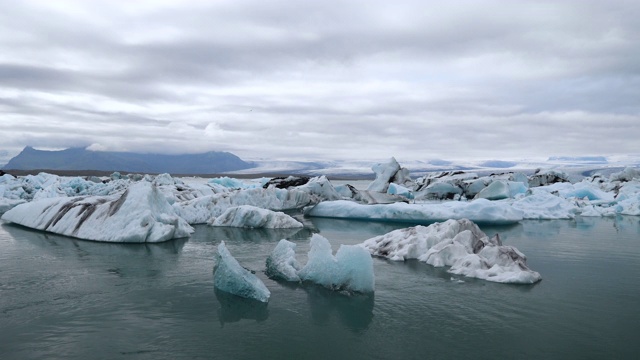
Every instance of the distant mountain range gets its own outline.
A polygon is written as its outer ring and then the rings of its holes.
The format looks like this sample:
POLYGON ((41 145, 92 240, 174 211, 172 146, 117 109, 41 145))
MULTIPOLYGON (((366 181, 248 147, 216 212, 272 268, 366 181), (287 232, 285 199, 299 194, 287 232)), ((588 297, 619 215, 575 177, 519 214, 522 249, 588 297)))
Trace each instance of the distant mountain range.
POLYGON ((144 154, 140 153, 91 151, 84 148, 73 148, 57 151, 50 151, 38 150, 31 147, 25 147, 22 152, 10 160, 2 169, 7 170, 85 170, 114 171, 146 173, 199 174, 213 174, 248 169, 254 167, 253 163, 244 161, 235 155, 227 152, 209 152, 198 154, 166 155, 162 154, 144 154))

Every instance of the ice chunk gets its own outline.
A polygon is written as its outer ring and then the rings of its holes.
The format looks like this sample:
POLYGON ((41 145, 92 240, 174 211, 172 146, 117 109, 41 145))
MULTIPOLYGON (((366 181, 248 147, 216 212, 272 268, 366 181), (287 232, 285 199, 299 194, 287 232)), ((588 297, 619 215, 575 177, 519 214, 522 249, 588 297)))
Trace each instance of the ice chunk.
POLYGON ((387 192, 388 187, 394 176, 401 168, 396 159, 392 157, 388 161, 387 163, 379 163, 373 166, 372 169, 376 175, 376 179, 368 186, 367 190, 370 191, 380 192, 384 193, 387 192))
POLYGON ((411 190, 403 186, 394 183, 390 183, 388 188, 387 193, 391 195, 398 195, 406 197, 407 199, 411 199, 415 198, 411 190))
POLYGON ((477 192, 476 198, 484 198, 490 200, 498 200, 503 199, 512 198, 516 195, 526 193, 528 187, 523 183, 510 181, 496 180, 492 182, 478 193, 477 192))
POLYGON ((423 224, 452 219, 461 219, 466 218, 476 222, 500 224, 508 224, 517 222, 523 219, 522 211, 515 209, 508 203, 494 202, 484 199, 478 199, 470 202, 456 201, 430 204, 409 204, 403 203, 368 205, 364 205, 344 200, 323 202, 305 211, 305 215, 318 217, 339 218, 362 220, 407 222, 417 224, 423 224))
POLYGON ((332 254, 331 246, 328 240, 320 235, 314 234, 311 239, 311 248, 308 255, 308 263, 297 273, 302 281, 309 281, 323 286, 333 290, 342 290, 365 293, 374 291, 374 282, 373 262, 368 252, 364 249, 360 247, 351 245, 341 245, 335 257, 332 254))
POLYGON ((235 189, 239 189, 251 187, 256 187, 256 185, 251 186, 246 184, 242 181, 238 179, 226 177, 220 177, 218 178, 213 178, 208 181, 209 184, 213 184, 222 186, 226 188, 235 189))
POLYGON ((257 300, 263 302, 268 302, 270 296, 270 292, 261 280, 249 271, 242 267, 234 257, 230 253, 226 247, 224 240, 219 244, 214 269, 214 287, 225 292, 243 297, 257 300))
POLYGON ((295 250, 296 244, 282 238, 279 242, 271 254, 266 261, 266 274, 271 278, 296 282, 301 280, 297 273, 301 267, 295 257, 295 250))
POLYGON ((421 191, 416 197, 417 198, 425 199, 430 200, 436 200, 453 199, 457 195, 462 195, 463 189, 458 186, 445 182, 436 182, 429 185, 421 191))
POLYGON ((636 169, 631 167, 626 167, 623 171, 611 174, 610 176, 610 180, 611 182, 615 181, 619 181, 626 182, 631 181, 634 179, 640 179, 640 169, 636 169))
POLYGON ((230 207, 219 216, 209 220, 209 224, 213 226, 223 226, 249 228, 296 228, 303 227, 303 224, 283 212, 277 212, 248 205, 243 205, 235 207, 230 207))
POLYGON ((159 242, 188 236, 193 230, 184 220, 177 216, 162 194, 148 182, 141 182, 132 186, 122 194, 109 196, 90 196, 49 198, 19 205, 8 211, 2 216, 3 220, 10 221, 28 227, 83 239, 90 240, 112 242, 159 242))
POLYGON ((450 266, 449 272, 455 274, 478 278, 494 282, 507 283, 531 284, 541 280, 540 274, 531 270, 526 266, 526 257, 514 247, 502 245, 498 237, 490 239, 470 220, 462 219, 433 224, 427 227, 417 226, 393 231, 384 235, 369 239, 360 244, 373 255, 387 258, 391 260, 400 261, 410 259, 417 259, 437 267, 450 266))

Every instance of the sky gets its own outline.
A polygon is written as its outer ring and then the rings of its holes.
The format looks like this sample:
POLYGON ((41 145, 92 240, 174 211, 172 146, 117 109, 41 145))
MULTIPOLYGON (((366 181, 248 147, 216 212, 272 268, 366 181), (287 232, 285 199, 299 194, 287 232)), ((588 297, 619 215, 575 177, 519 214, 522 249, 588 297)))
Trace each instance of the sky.
POLYGON ((87 146, 92 150, 174 153, 229 151, 247 160, 377 160, 392 157, 411 160, 446 159, 541 159, 551 156, 622 155, 640 152, 640 1, 552 0, 362 1, 178 1, 164 0, 112 1, 27 1, 0 0, 0 162, 18 154, 26 145, 45 150, 87 146))

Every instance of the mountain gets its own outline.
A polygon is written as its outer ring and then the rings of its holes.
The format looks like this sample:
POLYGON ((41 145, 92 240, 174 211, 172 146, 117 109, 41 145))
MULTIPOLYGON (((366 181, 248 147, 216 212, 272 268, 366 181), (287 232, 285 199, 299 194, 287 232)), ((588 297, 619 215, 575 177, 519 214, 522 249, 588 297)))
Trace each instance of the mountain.
POLYGON ((84 148, 73 148, 57 151, 50 151, 38 150, 28 146, 24 148, 22 152, 10 160, 2 169, 9 170, 33 170, 37 169, 56 170, 89 170, 135 172, 146 173, 198 174, 210 174, 241 170, 251 168, 254 164, 244 161, 235 155, 227 152, 209 152, 198 154, 166 155, 160 154, 148 154, 125 152, 113 152, 91 151, 84 148))

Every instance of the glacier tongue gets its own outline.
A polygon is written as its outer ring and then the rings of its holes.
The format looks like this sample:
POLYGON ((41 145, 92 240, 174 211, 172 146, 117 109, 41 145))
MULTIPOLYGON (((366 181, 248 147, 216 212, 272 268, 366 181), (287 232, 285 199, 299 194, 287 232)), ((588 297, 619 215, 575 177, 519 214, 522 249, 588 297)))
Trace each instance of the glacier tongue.
POLYGON ((241 266, 235 258, 230 254, 223 240, 218 247, 218 253, 216 257, 216 263, 214 267, 214 287, 225 292, 243 297, 257 300, 263 302, 268 302, 270 296, 270 292, 259 278, 241 266))
POLYGON ((427 227, 419 226, 396 230, 367 240, 360 245, 366 249, 373 255, 399 261, 410 259, 417 259, 437 267, 450 266, 449 272, 456 274, 473 277, 495 282, 529 284, 535 283, 541 280, 540 274, 529 269, 526 265, 526 257, 514 247, 501 244, 498 237, 490 239, 470 220, 462 219, 433 224, 427 227))
POLYGON ((59 197, 45 198, 16 206, 2 215, 2 219, 32 228, 88 240, 111 242, 160 242, 175 238, 188 237, 193 230, 182 218, 178 217, 163 195, 150 182, 142 181, 131 186, 121 195, 99 196, 59 197))

